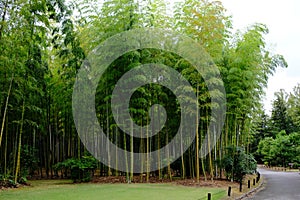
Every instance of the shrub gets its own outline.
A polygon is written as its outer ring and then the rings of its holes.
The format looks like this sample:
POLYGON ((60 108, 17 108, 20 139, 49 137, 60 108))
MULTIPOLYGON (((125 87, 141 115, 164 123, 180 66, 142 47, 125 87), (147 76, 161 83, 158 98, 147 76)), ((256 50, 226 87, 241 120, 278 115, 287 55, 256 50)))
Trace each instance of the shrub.
POLYGON ((0 189, 4 187, 5 188, 9 188, 16 187, 16 183, 14 181, 12 176, 5 176, 2 174, 0 174, 0 189))
POLYGON ((21 161, 20 159, 21 165, 21 174, 22 179, 26 180, 27 175, 32 175, 34 172, 38 167, 38 162, 37 149, 34 148, 28 145, 23 145, 21 149, 21 161))
POLYGON ((245 153, 244 149, 240 147, 231 146, 226 149, 226 154, 222 160, 222 165, 225 170, 227 178, 240 182, 246 174, 250 174, 255 172, 257 167, 257 165, 256 161, 253 156, 253 155, 245 153))
POLYGON ((97 162, 98 162, 94 157, 90 156, 84 156, 80 159, 76 158, 72 158, 68 159, 63 162, 58 163, 53 167, 57 170, 65 170, 67 173, 70 172, 70 177, 73 181, 74 182, 88 182, 91 180, 93 173, 97 166, 97 162))

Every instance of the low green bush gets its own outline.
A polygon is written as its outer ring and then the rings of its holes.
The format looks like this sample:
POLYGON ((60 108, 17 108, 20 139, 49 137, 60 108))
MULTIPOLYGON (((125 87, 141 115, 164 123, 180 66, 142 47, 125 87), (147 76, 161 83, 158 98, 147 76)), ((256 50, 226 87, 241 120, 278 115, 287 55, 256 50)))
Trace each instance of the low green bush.
POLYGON ((256 160, 255 160, 253 155, 249 154, 246 154, 244 148, 240 147, 233 146, 229 146, 226 150, 226 154, 223 158, 221 164, 222 162, 222 165, 225 170, 227 178, 238 182, 242 181, 245 175, 248 174, 252 174, 256 172, 257 164, 256 160))
POLYGON ((53 167, 57 170, 66 170, 64 171, 68 174, 70 174, 70 178, 75 182, 89 182, 91 179, 93 175, 93 173, 97 166, 98 161, 93 157, 91 156, 84 156, 79 159, 77 158, 72 158, 68 159, 63 162, 58 163, 53 167))

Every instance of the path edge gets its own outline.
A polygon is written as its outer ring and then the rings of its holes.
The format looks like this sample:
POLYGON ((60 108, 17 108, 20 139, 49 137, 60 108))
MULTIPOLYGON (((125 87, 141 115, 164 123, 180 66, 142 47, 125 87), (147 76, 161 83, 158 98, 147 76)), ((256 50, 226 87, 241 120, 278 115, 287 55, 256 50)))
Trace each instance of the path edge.
POLYGON ((248 197, 249 196, 254 194, 258 192, 263 189, 263 185, 264 186, 266 182, 265 183, 265 178, 266 177, 262 176, 262 182, 261 180, 258 187, 254 188, 253 189, 249 191, 237 198, 234 200, 241 200, 248 197))

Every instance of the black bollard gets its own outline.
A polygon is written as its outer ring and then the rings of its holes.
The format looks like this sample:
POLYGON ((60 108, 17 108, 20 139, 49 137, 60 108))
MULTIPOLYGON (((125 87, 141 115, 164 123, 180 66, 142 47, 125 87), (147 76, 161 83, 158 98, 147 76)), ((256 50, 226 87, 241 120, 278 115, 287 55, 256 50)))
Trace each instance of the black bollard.
POLYGON ((211 200, 211 193, 208 193, 208 200, 211 200))
POLYGON ((231 187, 229 185, 228 190, 228 196, 231 196, 231 187))

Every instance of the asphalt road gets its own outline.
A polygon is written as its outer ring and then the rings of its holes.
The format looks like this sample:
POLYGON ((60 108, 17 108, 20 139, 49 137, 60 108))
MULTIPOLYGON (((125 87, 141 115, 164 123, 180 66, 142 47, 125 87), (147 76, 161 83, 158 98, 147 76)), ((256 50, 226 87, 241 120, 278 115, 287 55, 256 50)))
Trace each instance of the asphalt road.
POLYGON ((251 197, 247 198, 249 200, 300 200, 300 176, 299 172, 282 172, 272 171, 264 169, 260 169, 258 170, 265 178, 265 182, 264 189, 261 190, 257 193, 251 197))

